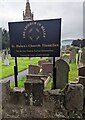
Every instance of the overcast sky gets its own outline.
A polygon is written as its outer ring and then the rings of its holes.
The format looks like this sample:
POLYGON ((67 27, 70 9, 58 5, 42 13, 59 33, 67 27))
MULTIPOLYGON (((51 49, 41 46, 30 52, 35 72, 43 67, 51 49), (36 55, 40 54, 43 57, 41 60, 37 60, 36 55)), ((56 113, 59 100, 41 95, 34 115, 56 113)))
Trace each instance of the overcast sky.
MULTIPOLYGON (((31 9, 34 14, 34 18, 35 20, 48 19, 58 18, 62 18, 62 39, 67 39, 72 38, 76 39, 77 38, 83 38, 83 0, 70 0, 66 1, 62 0, 28 0, 30 1, 31 9)), ((23 19, 23 10, 25 10, 26 0, 0 0, 0 27, 5 28, 8 30, 8 22, 17 21, 22 21, 23 19)))

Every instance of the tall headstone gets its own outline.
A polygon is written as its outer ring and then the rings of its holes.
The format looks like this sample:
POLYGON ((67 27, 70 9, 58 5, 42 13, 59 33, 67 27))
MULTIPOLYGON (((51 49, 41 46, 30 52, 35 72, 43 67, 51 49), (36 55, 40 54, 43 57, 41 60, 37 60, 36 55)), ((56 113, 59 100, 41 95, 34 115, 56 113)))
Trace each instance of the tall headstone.
POLYGON ((55 64, 56 68, 56 88, 59 89, 63 89, 68 82, 68 76, 70 69, 70 68, 67 62, 62 59, 58 59, 60 60, 57 60, 55 64))
POLYGON ((82 50, 80 50, 82 49, 78 50, 78 54, 77 65, 80 66, 82 65, 80 65, 81 57, 82 50))
POLYGON ((85 66, 85 50, 84 48, 81 52, 79 64, 81 64, 78 66, 85 66))

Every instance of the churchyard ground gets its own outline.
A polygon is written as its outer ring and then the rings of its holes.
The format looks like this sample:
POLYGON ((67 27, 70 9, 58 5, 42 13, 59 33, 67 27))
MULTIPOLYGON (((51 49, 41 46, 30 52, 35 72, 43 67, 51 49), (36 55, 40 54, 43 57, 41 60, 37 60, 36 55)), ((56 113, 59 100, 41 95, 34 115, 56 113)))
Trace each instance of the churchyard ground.
MULTIPOLYGON (((68 64, 70 65, 69 79, 69 82, 75 82, 77 77, 78 77, 78 74, 77 65, 73 63, 68 64)), ((24 87, 24 82, 26 81, 26 77, 21 78, 18 82, 18 86, 20 87, 24 87)), ((51 79, 45 88, 45 90, 50 89, 51 89, 52 83, 52 77, 51 79)), ((15 82, 11 83, 11 87, 13 88, 14 87, 14 83, 15 82)))
MULTIPOLYGON (((4 66, 4 62, 2 62, 1 58, 0 61, 0 69, 1 67, 0 72, 0 79, 5 78, 14 74, 14 68, 15 62, 14 58, 11 58, 10 56, 9 61, 9 66, 4 66)), ((29 64, 37 64, 38 62, 38 60, 42 59, 38 57, 37 57, 30 59, 27 57, 21 57, 23 58, 19 57, 18 60, 18 72, 22 71, 26 69, 27 69, 29 64)), ((44 57, 43 59, 45 59, 44 57)))
MULTIPOLYGON (((9 64, 11 65, 7 66, 4 66, 4 61, 3 63, 0 58, 0 62, 1 70, 0 73, 0 79, 10 76, 14 74, 14 68, 13 68, 15 64, 15 60, 14 59, 10 57, 9 60, 9 64)), ((29 64, 38 64, 38 62, 41 58, 38 57, 32 58, 32 60, 27 57, 22 57, 24 58, 19 57, 18 60, 18 72, 22 71, 26 69, 27 69, 29 64)), ((75 63, 71 63, 68 65, 70 65, 69 80, 69 82, 76 81, 76 79, 78 75, 77 65, 75 63)), ((18 82, 19 86, 19 87, 23 87, 24 85, 24 83, 26 79, 26 77, 21 78, 18 82)), ((52 79, 51 79, 46 87, 46 89, 49 89, 51 87, 52 83, 52 79)), ((14 87, 14 83, 11 83, 11 87, 14 87)), ((45 59, 47 58, 42 58, 45 59)))

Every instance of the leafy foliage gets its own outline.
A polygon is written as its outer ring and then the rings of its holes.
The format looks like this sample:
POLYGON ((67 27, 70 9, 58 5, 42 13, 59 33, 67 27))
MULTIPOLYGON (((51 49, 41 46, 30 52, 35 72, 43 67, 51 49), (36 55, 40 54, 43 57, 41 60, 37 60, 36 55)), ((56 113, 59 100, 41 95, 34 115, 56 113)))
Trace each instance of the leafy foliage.
POLYGON ((9 32, 7 30, 3 29, 2 32, 2 49, 5 49, 10 47, 9 32))
POLYGON ((72 46, 81 47, 85 47, 85 39, 80 40, 82 39, 80 39, 76 39, 78 40, 73 40, 72 45, 72 46))

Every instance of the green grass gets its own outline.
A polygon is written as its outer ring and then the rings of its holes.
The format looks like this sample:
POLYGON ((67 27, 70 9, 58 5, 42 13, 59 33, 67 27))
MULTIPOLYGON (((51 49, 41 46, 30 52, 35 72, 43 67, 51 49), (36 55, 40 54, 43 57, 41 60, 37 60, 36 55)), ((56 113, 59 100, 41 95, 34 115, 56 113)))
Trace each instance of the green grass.
POLYGON ((69 77, 69 82, 76 81, 76 79, 78 76, 78 72, 77 65, 75 64, 70 64, 70 68, 69 77))
MULTIPOLYGON (((0 79, 5 78, 14 74, 14 70, 15 60, 14 59, 10 57, 9 62, 10 65, 8 66, 4 66, 4 61, 3 63, 0 59, 0 79)), ((29 58, 27 57, 20 58, 19 56, 18 61, 18 72, 22 71, 26 69, 27 69, 29 64, 38 64, 38 60, 42 59, 38 57, 31 59, 33 60, 29 60, 29 58)))
MULTIPOLYGON (((18 80, 18 87, 20 88, 24 87, 24 82, 26 81, 26 77, 27 76, 23 77, 22 78, 18 80)), ((14 82, 10 84, 11 88, 14 88, 15 86, 14 82)))
MULTIPOLYGON (((4 64, 0 58, 0 79, 3 78, 10 76, 14 74, 14 70, 15 60, 14 59, 10 57, 9 62, 10 65, 8 66, 4 66, 4 64)), ((38 60, 42 59, 38 57, 31 59, 33 60, 29 60, 29 58, 27 57, 20 58, 19 56, 18 61, 18 72, 19 72, 23 70, 27 69, 29 64, 38 64, 38 60)), ((77 65, 75 64, 69 64, 70 66, 69 78, 69 82, 76 81, 77 76, 78 78, 78 74, 77 65)), ((24 77, 18 81, 19 87, 24 87, 24 83, 26 79, 26 77, 24 77)), ((51 79, 45 89, 46 90, 50 88, 51 88, 52 82, 52 81, 51 79)), ((14 83, 11 83, 11 87, 14 87, 14 83)), ((76 57, 78 57, 77 55, 76 57)), ((46 59, 45 57, 44 59, 46 59)))
POLYGON ((46 90, 44 91, 48 90, 52 88, 52 78, 51 78, 44 90, 46 90))

